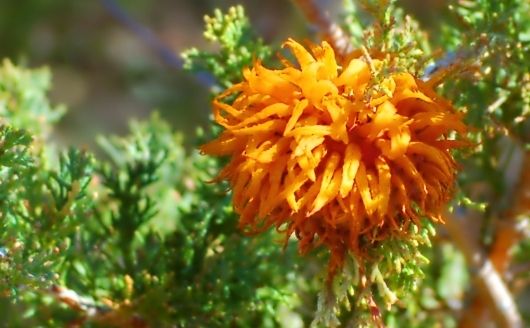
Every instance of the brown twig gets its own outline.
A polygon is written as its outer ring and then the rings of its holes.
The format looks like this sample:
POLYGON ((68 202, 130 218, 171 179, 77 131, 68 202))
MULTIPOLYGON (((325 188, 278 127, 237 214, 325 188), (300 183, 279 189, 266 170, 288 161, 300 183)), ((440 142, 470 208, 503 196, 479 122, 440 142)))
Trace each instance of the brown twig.
POLYGON ((511 250, 524 236, 523 232, 524 228, 523 221, 519 220, 520 216, 530 212, 530 171, 525 169, 530 163, 530 152, 525 152, 517 139, 513 138, 513 147, 507 151, 510 155, 504 160, 511 166, 505 165, 505 170, 508 172, 505 179, 510 187, 512 191, 508 193, 507 199, 511 200, 508 209, 499 215, 502 219, 497 221, 495 239, 490 250, 490 258, 499 272, 503 274, 506 272, 511 261, 511 250))
MULTIPOLYGON (((517 188, 515 189, 512 206, 502 215, 503 221, 498 224, 494 240, 489 252, 489 258, 494 269, 499 273, 501 277, 505 275, 512 259, 511 249, 520 241, 523 235, 518 219, 520 215, 526 214, 530 212, 530 170, 523 169, 530 164, 530 152, 526 151, 523 163, 523 167, 517 188)), ((481 297, 475 296, 468 310, 464 313, 460 327, 478 327, 487 313, 484 301, 481 297)))
POLYGON ((314 25, 320 32, 324 34, 324 37, 340 55, 345 55, 351 51, 351 43, 348 37, 339 25, 331 21, 328 14, 325 12, 317 5, 316 0, 293 0, 294 2, 301 10, 308 22, 314 25))
MULTIPOLYGON (((469 233, 469 218, 466 218, 452 214, 446 214, 446 226, 454 242, 464 255, 473 275, 477 293, 492 314, 495 321, 499 327, 514 328, 518 328, 523 326, 522 320, 514 300, 504 281, 492 262, 479 246, 476 239, 470 238, 469 233)), ((460 327, 476 327, 479 318, 465 315, 460 322, 460 327)))
POLYGON ((56 300, 66 305, 75 311, 81 314, 81 319, 72 324, 72 326, 81 326, 86 323, 95 323, 107 327, 113 327, 147 328, 148 326, 146 322, 136 315, 129 304, 117 305, 112 306, 108 305, 98 305, 91 299, 81 296, 73 290, 61 286, 53 285, 49 292, 56 300))
MULTIPOLYGON (((151 30, 137 21, 125 10, 121 7, 118 1, 114 0, 100 0, 103 7, 114 19, 120 23, 135 35, 140 40, 166 65, 171 68, 178 70, 182 70, 183 66, 183 61, 177 54, 179 53, 174 51, 165 43, 151 30)), ((213 76, 207 72, 199 72, 194 74, 194 76, 200 84, 208 88, 212 88, 217 85, 217 82, 213 76)))

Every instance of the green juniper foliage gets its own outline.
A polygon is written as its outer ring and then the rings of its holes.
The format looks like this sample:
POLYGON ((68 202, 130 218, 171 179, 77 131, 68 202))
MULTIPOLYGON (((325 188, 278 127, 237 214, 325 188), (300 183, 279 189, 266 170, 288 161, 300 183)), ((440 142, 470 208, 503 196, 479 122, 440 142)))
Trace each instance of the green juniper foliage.
POLYGON ((209 72, 215 76, 223 87, 228 87, 233 83, 241 80, 242 76, 242 68, 252 65, 253 60, 259 59, 266 60, 271 55, 271 51, 270 47, 266 46, 261 39, 255 37, 255 34, 242 6, 230 7, 225 15, 219 9, 215 10, 213 16, 205 16, 206 29, 205 27, 204 37, 209 41, 218 43, 219 49, 218 53, 210 53, 201 51, 193 47, 182 54, 184 61, 184 68, 196 72, 205 71, 209 72))
MULTIPOLYGON (((221 326, 228 321, 239 326, 277 326, 283 319, 276 314, 281 310, 287 314, 301 302, 295 293, 295 286, 305 286, 298 274, 298 257, 293 245, 282 251, 280 239, 272 233, 256 238, 247 238, 238 231, 226 186, 217 186, 207 182, 215 176, 219 166, 218 161, 184 151, 181 137, 155 114, 148 122, 132 122, 130 135, 125 137, 98 138, 104 156, 97 161, 86 152, 72 149, 55 159, 44 150, 48 143, 39 145, 25 132, 10 126, 2 126, 2 150, 0 157, 2 168, 2 246, 1 250, 2 288, 2 317, 11 325, 32 325, 42 321, 56 326, 74 322, 108 325, 139 322, 151 326, 162 326, 177 322, 179 326, 221 326), (78 294, 84 302, 83 311, 74 311, 58 301, 56 288, 67 288, 78 294), (113 319, 99 318, 113 309, 117 309, 113 319), (14 311, 26 315, 12 317, 14 311)), ((16 82, 23 83, 38 78, 41 72, 30 73, 15 68, 8 62, 5 67, 29 79, 16 82)), ((47 83, 20 85, 28 93, 38 95, 46 90, 47 83)), ((12 112, 30 117, 38 107, 15 107, 12 112)))
MULTIPOLYGON (((143 121, 132 121, 127 136, 99 136, 96 154, 74 147, 62 151, 52 142, 53 128, 66 110, 50 104, 47 97, 51 77, 47 69, 26 69, 4 60, 0 68, 0 327, 48 326, 155 327, 280 327, 372 326, 383 323, 389 327, 455 327, 472 298, 472 269, 446 229, 425 220, 420 226, 412 225, 404 237, 381 241, 369 251, 367 264, 362 269, 351 256, 331 284, 325 283, 327 255, 324 249, 300 257, 294 238, 286 242, 275 230, 249 237, 239 230, 227 183, 213 181, 225 162, 185 149, 182 136, 156 114, 143 121)), ((349 35, 353 46, 395 54, 385 59, 381 77, 397 70, 406 70, 422 77, 446 69, 450 77, 439 90, 465 113, 466 121, 474 128, 469 135, 473 148, 456 154, 463 165, 451 209, 456 213, 472 213, 479 216, 479 244, 487 251, 495 240, 497 230, 516 192, 517 173, 525 169, 512 166, 523 158, 530 145, 530 4, 525 1, 458 1, 452 4, 438 25, 425 30, 394 1, 345 1, 339 24, 349 35)), ((219 46, 213 53, 192 48, 182 54, 189 73, 208 72, 216 78, 220 90, 240 81, 243 69, 259 59, 276 65, 273 52, 281 51, 277 45, 266 45, 255 32, 241 5, 206 17, 205 37, 219 46)), ((510 287, 527 285, 529 256, 530 242, 522 237, 515 249, 510 287)), ((526 308, 527 289, 515 297, 523 318, 530 324, 530 309, 526 308)), ((219 127, 214 125, 194 137, 197 145, 219 133, 219 127)), ((528 213, 520 213, 512 220, 519 224, 528 221, 528 213)))

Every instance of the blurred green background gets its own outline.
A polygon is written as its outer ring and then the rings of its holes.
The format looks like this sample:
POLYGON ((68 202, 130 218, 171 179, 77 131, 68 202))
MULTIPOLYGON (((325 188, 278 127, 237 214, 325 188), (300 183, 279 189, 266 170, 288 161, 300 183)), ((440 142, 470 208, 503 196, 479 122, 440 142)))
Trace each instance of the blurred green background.
MULTIPOLYGON (((18 63, 24 63, 31 67, 46 65, 52 69, 53 78, 52 102, 65 104, 70 110, 60 124, 56 136, 62 144, 91 145, 96 134, 125 131, 129 118, 145 118, 153 110, 157 110, 177 129, 191 135, 197 126, 206 123, 210 109, 208 90, 201 86, 194 78, 163 63, 145 43, 110 15, 100 1, 38 0, 17 1, 3 0, 0 4, 0 57, 7 57, 18 63)), ((209 48, 202 37, 203 16, 218 6, 225 8, 237 1, 129 0, 119 4, 138 22, 152 30, 176 54, 189 47, 209 48)), ((253 1, 247 10, 260 33, 266 40, 282 40, 291 29, 285 25, 295 25, 292 5, 287 1, 253 1)))
MULTIPOLYGON (((123 133, 130 118, 145 118, 155 109, 177 129, 191 137, 197 126, 205 126, 210 111, 208 90, 201 86, 195 78, 164 64, 144 42, 118 21, 108 12, 99 0, 87 1, 53 0, 26 0, 22 1, 4 0, 0 2, 0 56, 31 67, 46 65, 52 69, 53 77, 52 102, 64 104, 70 109, 61 122, 54 138, 64 145, 92 146, 95 135, 108 132, 123 133)), ((117 0, 121 7, 139 23, 147 27, 176 54, 189 47, 207 49, 211 46, 202 37, 204 15, 212 12, 215 7, 226 8, 237 3, 243 4, 258 34, 268 42, 280 42, 289 36, 303 37, 308 35, 307 25, 291 1, 281 0, 262 1, 178 0, 117 0)), ((444 7, 445 0, 418 1, 400 1, 426 24, 444 7)), ((318 3, 336 15, 341 4, 341 0, 323 0, 318 3)), ((187 137, 188 146, 194 138, 187 137)))

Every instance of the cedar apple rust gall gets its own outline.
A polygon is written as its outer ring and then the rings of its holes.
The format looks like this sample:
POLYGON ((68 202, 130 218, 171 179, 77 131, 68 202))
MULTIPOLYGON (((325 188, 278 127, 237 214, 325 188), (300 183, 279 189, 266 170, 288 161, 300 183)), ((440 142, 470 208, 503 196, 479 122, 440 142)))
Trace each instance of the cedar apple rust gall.
POLYGON ((216 97, 213 102, 214 120, 224 128, 218 138, 202 146, 202 153, 217 156, 228 156, 230 160, 220 173, 218 178, 228 180, 233 192, 233 207, 240 217, 239 225, 246 232, 260 232, 273 226, 288 237, 295 233, 302 254, 321 244, 330 250, 329 276, 333 276, 341 266, 348 251, 361 261, 373 243, 395 235, 406 235, 410 224, 418 224, 421 216, 439 221, 443 206, 450 200, 457 167, 450 150, 465 145, 466 126, 450 102, 437 94, 432 85, 406 72, 390 73, 377 80, 372 72, 383 64, 380 60, 351 55, 346 60, 338 59, 330 44, 311 45, 309 50, 290 38, 284 44, 297 60, 294 64, 282 57, 282 69, 268 69, 258 61, 250 68, 243 70, 244 81, 234 85, 216 97))

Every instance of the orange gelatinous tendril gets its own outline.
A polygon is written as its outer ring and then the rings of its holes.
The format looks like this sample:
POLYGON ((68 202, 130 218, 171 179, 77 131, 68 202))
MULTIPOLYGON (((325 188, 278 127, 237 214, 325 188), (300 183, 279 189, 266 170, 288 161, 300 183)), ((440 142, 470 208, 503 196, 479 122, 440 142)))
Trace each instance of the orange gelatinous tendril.
POLYGON ((234 210, 240 215, 239 227, 249 232, 261 231, 273 226, 290 236, 294 233, 300 242, 300 249, 303 254, 318 245, 325 245, 331 252, 329 271, 330 278, 342 264, 347 250, 361 260, 371 243, 395 235, 405 235, 411 222, 418 224, 420 215, 439 221, 441 208, 450 199, 456 173, 456 164, 449 150, 466 145, 465 141, 449 139, 449 134, 455 132, 463 137, 467 130, 460 114, 455 111, 450 102, 435 93, 432 86, 407 73, 391 73, 379 82, 379 88, 373 88, 371 68, 382 65, 376 58, 368 63, 363 57, 351 58, 339 63, 332 47, 324 41, 320 46, 312 44, 310 52, 291 38, 283 45, 290 49, 298 63, 294 65, 283 58, 283 69, 273 70, 263 67, 259 61, 244 71, 244 81, 229 88, 213 101, 215 121, 225 129, 220 136, 201 148, 202 153, 219 156, 229 156, 231 160, 220 173, 219 178, 228 180, 232 186, 234 210))

